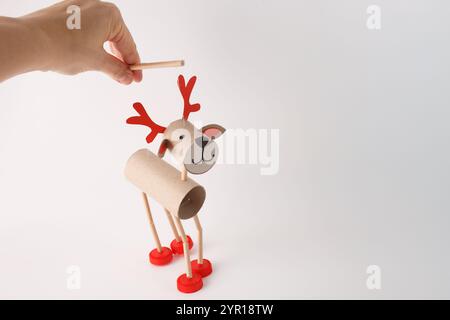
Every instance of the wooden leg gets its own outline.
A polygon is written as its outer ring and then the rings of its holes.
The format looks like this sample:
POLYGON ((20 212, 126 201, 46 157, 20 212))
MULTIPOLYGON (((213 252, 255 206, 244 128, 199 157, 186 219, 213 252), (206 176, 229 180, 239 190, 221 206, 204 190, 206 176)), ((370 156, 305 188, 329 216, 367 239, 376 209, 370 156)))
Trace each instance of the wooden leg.
POLYGON ((154 222, 152 216, 149 204, 148 199, 145 193, 142 193, 143 198, 147 214, 149 221, 150 226, 152 234, 154 238, 155 243, 156 243, 157 250, 160 254, 162 252, 162 248, 154 222))
POLYGON ((181 239, 176 227, 174 223, 173 217, 171 213, 166 209, 164 209, 168 219, 173 233, 175 237, 176 241, 180 241, 181 239))
POLYGON ((175 222, 181 234, 181 236, 183 243, 183 247, 185 260, 187 272, 186 273, 187 278, 192 278, 192 270, 190 258, 189 247, 186 235, 180 219, 177 217, 175 217, 175 222))
POLYGON ((198 233, 198 244, 199 248, 198 259, 193 261, 192 260, 191 266, 192 264, 192 271, 194 274, 198 274, 202 276, 202 277, 206 277, 212 273, 212 266, 211 262, 207 259, 203 259, 203 234, 202 227, 199 220, 198 216, 194 216, 194 220, 198 233))
POLYGON ((202 264, 203 262, 203 236, 202 227, 199 220, 198 215, 196 215, 195 217, 194 215, 194 220, 198 233, 198 243, 199 247, 198 258, 198 264, 202 264))

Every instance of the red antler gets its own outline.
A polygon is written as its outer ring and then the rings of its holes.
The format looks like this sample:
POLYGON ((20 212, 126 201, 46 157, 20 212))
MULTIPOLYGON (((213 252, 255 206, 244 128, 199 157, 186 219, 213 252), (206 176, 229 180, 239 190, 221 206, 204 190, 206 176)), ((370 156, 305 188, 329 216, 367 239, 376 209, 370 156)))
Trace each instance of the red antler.
POLYGON ((188 82, 186 86, 185 84, 185 80, 183 76, 179 74, 178 81, 178 85, 184 101, 184 104, 183 119, 187 120, 191 112, 195 112, 199 110, 201 105, 197 103, 192 105, 189 100, 190 100, 190 96, 191 94, 196 81, 196 76, 191 77, 188 82))
POLYGON ((151 131, 149 135, 147 135, 146 139, 147 143, 151 143, 154 139, 159 133, 164 133, 164 132, 166 128, 158 125, 154 122, 150 118, 142 104, 138 102, 137 102, 133 104, 133 108, 138 112, 139 116, 135 116, 128 118, 126 122, 129 124, 134 124, 143 125, 148 127, 152 130, 151 131))

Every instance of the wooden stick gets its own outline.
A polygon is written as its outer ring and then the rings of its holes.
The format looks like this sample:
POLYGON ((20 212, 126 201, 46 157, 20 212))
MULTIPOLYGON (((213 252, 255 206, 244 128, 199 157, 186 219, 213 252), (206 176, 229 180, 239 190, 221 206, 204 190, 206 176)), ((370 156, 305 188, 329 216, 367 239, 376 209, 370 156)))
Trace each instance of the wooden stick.
POLYGON ((175 217, 175 222, 181 234, 181 235, 183 242, 183 248, 185 261, 187 270, 186 274, 188 278, 192 278, 192 268, 190 259, 189 246, 185 232, 180 219, 177 217, 175 217))
MULTIPOLYGON (((175 217, 175 221, 177 225, 179 231, 180 231, 183 242, 183 248, 185 260, 187 268, 187 273, 186 273, 188 278, 192 278, 192 268, 190 259, 189 246, 185 232, 180 219, 177 217, 175 217)), ((183 164, 181 171, 181 179, 182 181, 186 181, 187 177, 187 171, 183 164)))
POLYGON ((198 264, 202 264, 203 262, 203 236, 202 227, 199 220, 198 215, 196 215, 195 217, 194 215, 194 220, 198 233, 199 248, 198 257, 198 264))
POLYGON ((144 202, 146 209, 147 214, 149 221, 150 226, 157 248, 157 250, 160 254, 162 251, 162 247, 156 229, 152 216, 149 204, 148 199, 145 193, 143 192, 142 194, 144 202))
POLYGON ((169 221, 169 223, 174 234, 176 241, 180 241, 181 239, 179 234, 174 223, 172 214, 166 209, 164 209, 166 213, 167 217, 169 221))
POLYGON ((157 68, 176 67, 180 67, 184 66, 184 60, 175 60, 171 61, 163 61, 147 63, 143 63, 132 65, 130 66, 130 70, 137 70, 150 69, 157 68))
MULTIPOLYGON (((202 264, 203 262, 203 236, 202 227, 199 220, 198 215, 194 215, 194 220, 198 233, 199 249, 198 264, 202 264)), ((187 179, 187 171, 185 167, 183 166, 181 170, 181 179, 182 181, 186 181, 187 179)))
POLYGON ((181 179, 182 181, 186 181, 187 179, 187 171, 185 167, 184 166, 183 164, 181 171, 181 179))

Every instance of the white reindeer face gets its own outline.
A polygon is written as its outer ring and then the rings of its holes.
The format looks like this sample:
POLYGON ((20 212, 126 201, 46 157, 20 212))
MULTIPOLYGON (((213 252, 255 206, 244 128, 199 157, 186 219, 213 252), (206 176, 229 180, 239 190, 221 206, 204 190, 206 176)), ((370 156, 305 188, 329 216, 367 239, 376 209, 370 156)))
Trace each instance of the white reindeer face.
POLYGON ((225 129, 219 125, 211 124, 202 128, 202 134, 199 136, 194 138, 190 148, 185 154, 184 165, 187 171, 193 174, 201 174, 210 170, 216 163, 218 156, 218 147, 215 141, 215 139, 221 136, 225 131, 225 129))
POLYGON ((164 138, 159 151, 161 157, 167 148, 177 161, 185 167, 187 171, 193 174, 202 174, 208 171, 213 167, 217 160, 218 154, 218 148, 215 139, 222 135, 226 131, 223 127, 213 124, 203 127, 201 131, 192 125, 189 121, 181 119, 173 122, 168 126, 164 133, 164 138))

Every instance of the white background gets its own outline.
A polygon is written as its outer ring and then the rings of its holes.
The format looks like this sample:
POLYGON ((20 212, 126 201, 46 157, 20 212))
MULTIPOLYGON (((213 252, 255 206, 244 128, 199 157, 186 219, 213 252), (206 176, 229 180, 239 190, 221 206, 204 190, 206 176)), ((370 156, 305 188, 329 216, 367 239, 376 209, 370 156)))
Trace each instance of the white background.
MULTIPOLYGON (((376 1, 382 10, 382 30, 369 32, 366 25, 368 1, 273 1, 265 0, 229 1, 116 1, 135 38, 142 58, 147 61, 183 58, 187 63, 186 68, 146 71, 141 84, 124 87, 95 72, 69 77, 51 73, 31 73, 0 83, 0 298, 129 298, 148 299, 181 298, 450 298, 448 246, 449 212, 449 50, 448 40, 450 6, 447 1, 376 1), (124 163, 132 152, 145 146, 145 129, 125 125, 125 119, 133 113, 131 104, 138 100, 151 109, 152 116, 163 125, 180 116, 182 104, 175 84, 178 73, 199 76, 194 96, 202 105, 201 112, 192 116, 193 120, 218 123, 227 128, 280 129, 280 169, 278 175, 262 176, 258 165, 217 165, 211 172, 196 179, 207 188, 207 200, 200 214, 205 230, 205 256, 212 261, 215 269, 200 292, 187 296, 176 291, 176 278, 184 271, 183 259, 178 258, 170 266, 159 268, 149 265, 147 254, 154 247, 139 193, 123 176, 124 163), (382 271, 382 290, 366 289, 366 266, 379 265, 382 271), (81 290, 68 290, 66 268, 72 264, 81 267, 81 290)), ((52 1, 0 0, 0 14, 16 17, 47 5, 52 1)), ((152 202, 156 223, 165 246, 173 239, 161 207, 152 202)), ((184 223, 196 242, 192 221, 184 223)))

